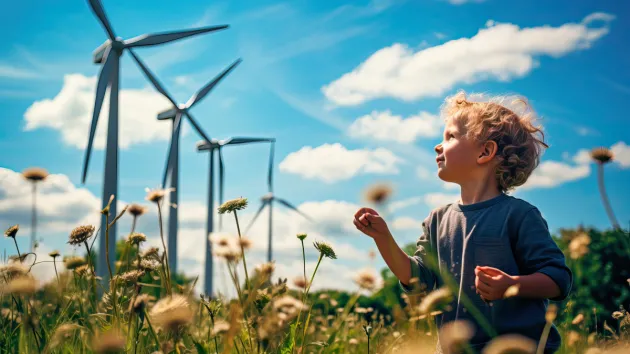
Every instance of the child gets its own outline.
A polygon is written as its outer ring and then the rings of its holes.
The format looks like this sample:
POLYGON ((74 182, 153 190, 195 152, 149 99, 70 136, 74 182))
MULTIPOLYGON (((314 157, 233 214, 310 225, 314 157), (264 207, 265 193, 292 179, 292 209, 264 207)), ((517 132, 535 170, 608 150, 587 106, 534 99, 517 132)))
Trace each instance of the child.
MULTIPOLYGON (((381 254, 391 271, 397 276, 404 291, 408 293, 417 292, 411 280, 417 280, 421 287, 429 291, 443 287, 444 283, 437 270, 431 267, 429 256, 437 257, 440 272, 448 272, 465 294, 499 335, 510 333, 520 334, 538 342, 546 322, 545 317, 548 300, 563 300, 568 296, 572 282, 572 273, 565 263, 564 256, 551 237, 546 223, 538 209, 525 201, 505 194, 510 190, 525 183, 539 162, 542 149, 547 147, 542 130, 532 124, 533 114, 519 116, 501 104, 490 101, 476 102, 467 99, 463 92, 445 101, 443 112, 446 122, 442 142, 435 147, 438 178, 460 185, 460 201, 434 209, 423 222, 423 233, 417 241, 417 250, 412 258, 407 256, 395 242, 385 222, 374 209, 362 208, 355 214, 354 224, 360 231, 373 238, 381 254), (519 288, 517 296, 504 298, 505 291, 514 284, 519 288)), ((475 325, 475 333, 470 342, 474 349, 479 350, 491 339, 462 303, 460 293, 455 293, 451 309, 435 317, 439 327, 453 320, 467 320, 475 325)), ((556 327, 552 327, 546 344, 545 353, 552 353, 560 347, 561 339, 556 327)))

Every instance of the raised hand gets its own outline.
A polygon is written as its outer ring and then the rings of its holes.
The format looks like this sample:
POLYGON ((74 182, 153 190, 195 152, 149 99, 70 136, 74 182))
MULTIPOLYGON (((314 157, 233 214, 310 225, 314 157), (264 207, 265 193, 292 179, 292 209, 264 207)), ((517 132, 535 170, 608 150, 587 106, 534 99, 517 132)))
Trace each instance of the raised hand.
POLYGON ((477 266, 475 269, 475 284, 477 291, 485 301, 491 301, 501 299, 503 298, 506 291, 510 286, 516 284, 515 278, 508 274, 496 268, 484 266, 477 266))
POLYGON ((353 222, 356 228, 365 234, 375 239, 387 236, 390 232, 386 223, 382 217, 373 209, 364 207, 360 209, 355 213, 353 222))

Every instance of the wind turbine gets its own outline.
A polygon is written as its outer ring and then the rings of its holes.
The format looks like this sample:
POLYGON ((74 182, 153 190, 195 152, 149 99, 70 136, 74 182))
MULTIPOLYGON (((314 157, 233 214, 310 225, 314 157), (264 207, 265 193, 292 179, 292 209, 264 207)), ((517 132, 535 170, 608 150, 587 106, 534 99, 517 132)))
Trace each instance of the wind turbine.
MULTIPOLYGON (((196 125, 195 119, 187 111, 199 102, 225 77, 241 62, 241 58, 237 60, 191 97, 186 104, 176 105, 174 104, 172 108, 158 114, 157 120, 172 120, 172 134, 170 146, 163 177, 162 186, 164 189, 168 177, 170 176, 170 186, 171 190, 170 195, 170 205, 168 227, 168 250, 169 268, 174 275, 177 269, 177 243, 178 215, 177 206, 179 202, 178 196, 179 188, 178 183, 179 171, 179 142, 181 122, 182 116, 186 116, 190 122, 196 125)), ((200 129, 198 130, 203 138, 208 139, 200 129)))
POLYGON ((269 192, 261 198, 262 203, 256 214, 247 227, 245 232, 247 233, 260 214, 261 214, 265 207, 269 208, 268 240, 268 262, 272 262, 272 215, 273 203, 276 202, 288 208, 293 210, 309 220, 312 219, 303 213, 290 203, 284 199, 275 196, 273 193, 272 174, 273 170, 273 158, 275 145, 272 143, 270 150, 270 157, 268 169, 268 188, 269 192))
MULTIPOLYGON (((269 142, 273 145, 276 142, 274 138, 233 137, 224 140, 208 139, 197 144, 197 149, 199 152, 204 151, 209 151, 209 177, 207 221, 207 230, 206 235, 209 236, 213 231, 214 198, 213 194, 214 184, 214 152, 217 151, 219 159, 219 203, 223 204, 224 182, 224 175, 225 171, 222 153, 222 147, 230 145, 241 145, 245 144, 269 142)), ((213 264, 212 245, 208 236, 204 239, 206 243, 205 262, 204 288, 206 294, 212 297, 213 286, 212 282, 213 268, 213 264)))
MULTIPOLYGON (((107 87, 110 86, 109 120, 108 118, 106 152, 102 199, 102 208, 106 206, 111 195, 118 197, 118 99, 120 67, 120 58, 125 49, 130 52, 133 58, 144 70, 145 68, 131 49, 137 47, 158 45, 200 34, 225 29, 228 25, 214 26, 186 30, 142 35, 126 40, 115 36, 113 29, 99 0, 88 0, 90 7, 107 33, 108 39, 93 52, 93 62, 102 65, 96 89, 94 109, 82 173, 82 183, 84 184, 87 177, 88 166, 99 116, 107 87)), ((108 247, 111 254, 115 254, 116 230, 115 224, 109 229, 113 236, 108 246, 106 242, 105 233, 107 222, 105 216, 101 217, 101 237, 99 241, 99 252, 97 270, 99 275, 106 282, 108 281, 107 262, 104 250, 108 247)), ((110 210, 111 215, 117 215, 116 203, 112 203, 110 210)), ((110 259, 110 265, 114 266, 114 259, 110 259)), ((174 105, 174 100, 169 98, 174 105)))

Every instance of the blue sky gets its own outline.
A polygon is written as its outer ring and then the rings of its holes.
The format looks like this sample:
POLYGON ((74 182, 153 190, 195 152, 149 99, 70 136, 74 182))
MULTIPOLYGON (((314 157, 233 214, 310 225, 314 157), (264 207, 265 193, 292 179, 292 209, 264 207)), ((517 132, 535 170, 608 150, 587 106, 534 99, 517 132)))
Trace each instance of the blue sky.
MULTIPOLYGON (((542 119, 550 146, 534 179, 515 194, 539 207, 553 231, 582 223, 602 228, 609 224, 598 194, 595 166, 584 159, 585 150, 597 146, 613 147, 619 160, 606 168, 607 191, 618 218, 626 226, 630 217, 629 194, 630 156, 626 102, 630 98, 629 3, 616 1, 408 1, 359 1, 340 5, 335 1, 301 2, 246 1, 237 3, 192 1, 177 4, 162 0, 131 3, 105 0, 103 5, 117 35, 126 39, 145 33, 229 23, 227 30, 153 48, 141 48, 136 51, 179 102, 183 102, 233 60, 243 58, 242 64, 192 111, 210 137, 255 136, 276 137, 275 192, 325 222, 310 227, 289 213, 274 215, 278 242, 292 243, 296 230, 308 230, 315 236, 337 243, 349 256, 338 261, 348 271, 370 264, 364 253, 374 245, 351 228, 352 209, 363 204, 362 191, 373 182, 386 181, 395 186, 394 202, 400 202, 388 216, 400 243, 412 242, 418 235, 418 222, 436 205, 457 195, 457 189, 445 187, 435 174, 432 147, 440 141, 439 108, 445 97, 461 89, 470 92, 525 95, 542 119)), ((27 249, 30 196, 15 174, 30 166, 42 166, 58 176, 41 192, 48 196, 39 231, 45 249, 72 250, 63 243, 73 224, 92 221, 100 200, 104 149, 94 150, 86 185, 79 182, 98 67, 91 62, 92 51, 107 38, 86 2, 67 1, 47 2, 25 1, 9 3, 0 16, 0 27, 7 35, 0 50, 0 102, 4 116, 0 123, 0 166, 5 177, 0 190, 0 220, 7 225, 18 222, 24 226, 20 246, 27 249)), ((125 53, 121 62, 121 136, 119 198, 124 203, 143 200, 145 187, 158 187, 168 145, 169 123, 155 121, 155 113, 167 106, 125 53)), ((208 154, 194 151, 199 137, 186 125, 181 142, 180 211, 186 215, 180 242, 181 264, 192 274, 200 268, 199 258, 183 251, 200 249, 204 235, 203 218, 207 192, 208 154)), ((267 145, 225 148, 227 172, 226 198, 249 197, 253 212, 266 189, 267 145)), ((260 248, 252 251, 261 257, 266 246, 265 222, 260 221, 252 236, 260 248)), ((289 255, 296 244, 288 247, 284 268, 291 277, 294 257, 289 255)), ((147 221, 145 232, 155 239, 157 228, 147 221)), ((104 133, 106 115, 100 116, 99 135, 104 133)), ((0 246, 11 252, 13 245, 2 239, 0 246)), ((330 277, 329 286, 345 286, 330 277)))

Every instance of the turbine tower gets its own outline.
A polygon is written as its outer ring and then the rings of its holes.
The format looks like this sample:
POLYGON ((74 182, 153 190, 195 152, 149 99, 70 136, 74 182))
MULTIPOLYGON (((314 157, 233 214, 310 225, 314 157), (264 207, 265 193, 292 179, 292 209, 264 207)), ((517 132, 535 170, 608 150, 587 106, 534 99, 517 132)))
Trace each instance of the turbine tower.
MULTIPOLYGON (((242 61, 238 59, 190 98, 186 104, 177 105, 157 115, 157 120, 172 120, 172 133, 170 146, 163 177, 162 186, 164 188, 169 177, 171 190, 170 195, 170 205, 168 227, 168 250, 169 268, 174 275, 177 269, 177 245, 178 213, 177 206, 179 202, 178 194, 179 192, 179 141, 182 116, 186 116, 193 125, 195 121, 187 111, 199 102, 224 78, 242 61)), ((207 139, 203 134, 199 134, 201 135, 207 139)))
POLYGON ((214 197, 213 193, 214 185, 214 152, 217 151, 219 159, 219 204, 223 203, 224 183, 224 175, 225 171, 222 153, 222 147, 229 145, 241 145, 245 144, 269 142, 273 145, 275 138, 232 137, 224 140, 208 139, 197 144, 197 149, 199 152, 204 151, 209 151, 209 178, 207 220, 207 230, 205 240, 206 244, 205 257, 204 290, 207 296, 212 296, 213 288, 213 264, 212 245, 209 238, 214 229, 213 221, 214 207, 214 197))
POLYGON ((272 215, 273 203, 276 202, 298 213, 307 219, 312 221, 313 220, 290 203, 284 199, 277 197, 273 194, 273 182, 272 178, 274 150, 275 145, 272 143, 270 150, 270 156, 268 170, 268 194, 267 194, 261 198, 262 203, 256 214, 247 227, 245 232, 247 233, 260 214, 261 214, 265 207, 269 207, 269 211, 268 218, 269 216, 268 233, 268 254, 267 261, 272 262, 272 215))
MULTIPOLYGON (((93 62, 102 65, 96 89, 95 101, 88 142, 83 166, 82 183, 84 184, 87 177, 88 166, 99 116, 107 87, 110 87, 109 117, 107 128, 107 137, 102 199, 102 208, 106 206, 111 195, 118 197, 118 105, 120 58, 126 48, 141 68, 146 71, 145 66, 139 60, 131 48, 137 47, 158 45, 196 35, 224 29, 228 27, 227 25, 215 26, 186 30, 142 35, 126 40, 116 36, 102 6, 100 0, 88 0, 90 7, 107 33, 108 39, 93 52, 93 62)), ((107 263, 105 249, 109 249, 110 254, 115 254, 116 228, 115 223, 110 229, 111 238, 108 246, 105 239, 106 217, 101 216, 101 236, 99 242, 99 249, 97 267, 97 273, 106 284, 108 280, 107 263)), ((110 211, 111 215, 117 215, 116 201, 111 206, 110 211)), ((115 266, 113 257, 110 261, 110 266, 115 266)))

